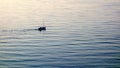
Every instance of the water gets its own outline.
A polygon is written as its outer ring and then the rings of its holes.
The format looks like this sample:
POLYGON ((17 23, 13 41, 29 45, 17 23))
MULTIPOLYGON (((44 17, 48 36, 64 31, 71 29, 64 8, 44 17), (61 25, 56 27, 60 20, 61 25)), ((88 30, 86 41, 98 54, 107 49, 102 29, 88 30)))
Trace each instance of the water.
POLYGON ((98 0, 89 0, 91 1, 85 0, 32 0, 0 0, 0 68, 120 68, 120 16, 120 10, 119 5, 120 7, 120 1, 118 0, 98 0), (47 29, 48 30, 39 32, 41 31, 35 30, 40 26, 42 26, 42 21, 44 21, 47 28, 47 29))

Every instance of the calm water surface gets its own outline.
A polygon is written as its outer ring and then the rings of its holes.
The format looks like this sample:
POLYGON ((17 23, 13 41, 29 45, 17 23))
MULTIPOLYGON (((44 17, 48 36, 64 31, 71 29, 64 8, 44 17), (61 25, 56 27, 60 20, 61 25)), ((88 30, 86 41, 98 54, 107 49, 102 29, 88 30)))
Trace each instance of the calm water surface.
POLYGON ((0 0, 0 68, 120 68, 120 7, 120 1, 118 0, 89 0, 91 1, 85 0, 0 0), (42 26, 42 21, 46 22, 45 23, 45 26, 47 26, 47 30, 45 31, 39 32, 41 31, 35 30, 40 26, 42 26))

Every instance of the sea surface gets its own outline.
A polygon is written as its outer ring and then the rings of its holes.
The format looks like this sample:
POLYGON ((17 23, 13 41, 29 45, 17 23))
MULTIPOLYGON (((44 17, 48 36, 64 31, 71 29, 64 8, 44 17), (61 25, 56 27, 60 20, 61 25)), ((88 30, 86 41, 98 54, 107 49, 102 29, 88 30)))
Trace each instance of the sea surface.
POLYGON ((0 68, 120 68, 120 0, 0 0, 0 68), (38 31, 37 29, 44 24, 47 28, 48 29, 45 31, 38 31))

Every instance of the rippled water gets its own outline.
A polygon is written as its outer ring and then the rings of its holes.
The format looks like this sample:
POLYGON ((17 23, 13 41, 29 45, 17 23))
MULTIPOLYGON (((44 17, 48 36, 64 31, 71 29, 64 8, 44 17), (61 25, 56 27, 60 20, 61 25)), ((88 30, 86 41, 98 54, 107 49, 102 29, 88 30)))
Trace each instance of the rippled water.
POLYGON ((85 0, 50 0, 4 0, 0 0, 0 68, 119 68, 120 66, 120 12, 120 1, 118 0, 98 0, 89 0, 91 1, 85 0), (36 30, 38 27, 42 25, 42 21, 44 21, 47 28, 47 29, 48 30, 39 32, 41 31, 36 30))

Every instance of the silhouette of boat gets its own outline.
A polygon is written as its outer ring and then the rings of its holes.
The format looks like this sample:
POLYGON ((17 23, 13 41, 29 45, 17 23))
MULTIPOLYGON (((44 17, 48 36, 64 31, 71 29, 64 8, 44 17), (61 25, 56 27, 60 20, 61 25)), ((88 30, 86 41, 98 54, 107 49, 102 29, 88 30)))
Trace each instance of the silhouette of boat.
POLYGON ((44 30, 45 32, 46 28, 47 27, 42 26, 44 27, 39 27, 38 29, 39 31, 43 31, 44 30))
POLYGON ((44 27, 44 23, 43 21, 43 26, 38 28, 39 31, 45 31, 46 29, 45 25, 44 27))

